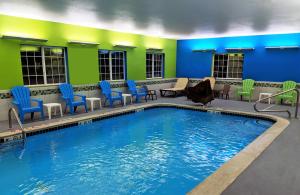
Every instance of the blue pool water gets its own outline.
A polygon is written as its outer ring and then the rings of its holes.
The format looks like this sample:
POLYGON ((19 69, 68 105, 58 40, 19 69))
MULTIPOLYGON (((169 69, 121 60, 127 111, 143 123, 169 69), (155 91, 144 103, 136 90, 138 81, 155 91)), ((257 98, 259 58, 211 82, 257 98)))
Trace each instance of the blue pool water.
POLYGON ((36 193, 61 194, 184 194, 192 189, 272 125, 272 122, 236 116, 216 114, 173 108, 155 108, 152 109, 102 120, 88 125, 72 127, 49 133, 28 137, 25 149, 16 148, 0 152, 0 184, 1 194, 32 194, 36 193))

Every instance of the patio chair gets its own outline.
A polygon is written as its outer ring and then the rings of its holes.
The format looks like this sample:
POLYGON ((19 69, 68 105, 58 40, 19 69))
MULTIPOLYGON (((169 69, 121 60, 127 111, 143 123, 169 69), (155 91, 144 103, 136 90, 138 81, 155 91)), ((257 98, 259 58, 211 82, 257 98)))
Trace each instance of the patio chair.
POLYGON ((84 106, 85 110, 86 113, 87 111, 87 109, 86 96, 78 94, 74 94, 72 85, 71 84, 63 83, 64 84, 60 84, 59 87, 63 99, 66 103, 65 112, 68 106, 69 107, 70 113, 73 114, 76 112, 77 107, 80 106, 84 106), (75 97, 79 97, 82 99, 80 100, 75 100, 75 97))
POLYGON ((131 80, 127 80, 127 82, 128 88, 132 96, 132 97, 136 97, 136 102, 140 102, 138 101, 142 98, 140 97, 144 97, 144 98, 147 103, 147 93, 145 89, 143 88, 138 88, 135 83, 135 81, 131 80))
POLYGON ((173 97, 175 97, 180 93, 184 92, 185 91, 188 84, 188 78, 178 78, 176 83, 174 87, 173 88, 161 89, 160 88, 160 93, 162 97, 166 96, 167 93, 171 93, 173 97))
POLYGON ((120 101, 123 105, 122 92, 118 91, 112 91, 111 88, 110 83, 107 81, 101 81, 99 84, 99 86, 101 89, 102 94, 105 96, 105 100, 104 105, 108 99, 110 106, 110 107, 114 107, 113 106, 114 101, 120 101))
POLYGON ((255 81, 251 79, 246 79, 242 81, 242 87, 238 88, 237 91, 238 96, 242 97, 241 98, 241 102, 243 99, 243 97, 247 97, 249 100, 249 102, 251 102, 252 94, 253 96, 254 86, 253 88, 254 84, 255 81))
POLYGON ((229 84, 225 84, 223 87, 223 88, 220 93, 222 94, 220 94, 223 100, 224 97, 224 95, 226 100, 229 99, 229 94, 231 86, 229 84))
POLYGON ((13 99, 12 103, 17 107, 19 114, 21 122, 24 123, 24 117, 26 113, 31 113, 31 118, 32 120, 34 116, 34 112, 40 112, 42 120, 43 119, 44 119, 43 105, 43 101, 39 99, 31 98, 30 97, 30 91, 27 87, 21 86, 16 86, 11 89, 12 95, 13 95, 13 99), (35 102, 38 104, 35 106, 34 106, 30 103, 35 102))
POLYGON ((150 98, 148 99, 152 98, 150 99, 154 100, 154 96, 157 101, 157 95, 156 90, 149 90, 147 86, 145 85, 141 86, 144 88, 147 94, 147 99, 150 98))
MULTIPOLYGON (((283 101, 286 101, 292 104, 292 106, 294 106, 297 100, 297 95, 296 91, 290 91, 292 92, 288 92, 283 94, 276 97, 276 103, 278 104, 279 102, 283 103, 283 101)), ((297 84, 296 82, 292 81, 287 81, 283 82, 283 84, 282 91, 281 92, 296 88, 297 84)))

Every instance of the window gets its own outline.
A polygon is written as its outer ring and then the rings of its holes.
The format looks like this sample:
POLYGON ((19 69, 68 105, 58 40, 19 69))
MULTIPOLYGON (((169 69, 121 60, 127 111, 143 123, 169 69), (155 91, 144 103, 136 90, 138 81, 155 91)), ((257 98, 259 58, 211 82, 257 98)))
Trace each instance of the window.
POLYGON ((21 48, 21 59, 23 78, 24 85, 32 85, 49 84, 53 84, 62 83, 66 82, 66 70, 65 53, 65 49, 60 47, 52 47, 34 46, 22 45, 21 48))
POLYGON ((113 51, 103 50, 99 50, 99 56, 98 54, 99 60, 99 76, 100 80, 124 80, 125 78, 125 63, 126 55, 125 51, 113 51))
POLYGON ((161 78, 163 77, 163 73, 164 55, 163 53, 146 53, 146 78, 161 78))
POLYGON ((219 78, 238 79, 242 78, 243 69, 244 55, 245 54, 237 53, 235 54, 215 54, 214 57, 214 66, 213 73, 214 77, 219 78))

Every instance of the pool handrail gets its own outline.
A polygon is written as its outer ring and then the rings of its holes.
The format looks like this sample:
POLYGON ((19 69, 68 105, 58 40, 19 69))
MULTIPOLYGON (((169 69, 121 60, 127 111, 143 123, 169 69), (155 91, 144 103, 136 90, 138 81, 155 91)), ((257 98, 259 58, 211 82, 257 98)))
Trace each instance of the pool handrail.
POLYGON ((277 93, 273 95, 266 97, 256 101, 253 106, 255 111, 258 112, 287 112, 289 116, 290 119, 291 117, 291 113, 288 109, 286 110, 268 110, 268 108, 271 108, 269 107, 265 109, 261 110, 260 111, 257 107, 257 104, 262 101, 265 100, 272 99, 270 98, 276 97, 283 94, 288 93, 292 91, 296 91, 297 95, 297 97, 295 109, 295 113, 294 117, 297 118, 298 114, 299 101, 299 97, 300 93, 298 89, 296 88, 292 88, 294 89, 291 89, 277 93))
POLYGON ((25 143, 26 138, 26 134, 24 130, 24 128, 16 111, 15 108, 13 108, 10 104, 9 108, 10 106, 8 113, 8 119, 9 125, 9 129, 12 129, 12 112, 13 114, 14 115, 21 130, 22 134, 22 138, 25 143))

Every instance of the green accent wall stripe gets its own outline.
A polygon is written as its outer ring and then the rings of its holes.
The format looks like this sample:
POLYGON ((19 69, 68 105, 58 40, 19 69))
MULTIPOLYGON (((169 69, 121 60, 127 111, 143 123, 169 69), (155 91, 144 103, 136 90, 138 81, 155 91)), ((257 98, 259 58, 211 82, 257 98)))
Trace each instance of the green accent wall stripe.
MULTIPOLYGON (((127 79, 142 80, 146 79, 146 48, 162 48, 165 54, 165 66, 164 74, 165 78, 174 78, 176 75, 176 55, 177 41, 172 39, 166 39, 141 35, 111 31, 60 23, 22 18, 4 15, 0 15, 0 35, 7 34, 19 36, 24 36, 36 38, 47 39, 48 42, 39 44, 49 46, 60 46, 68 48, 68 59, 69 79, 72 84, 90 84, 99 82, 98 57, 98 49, 103 49, 114 50, 113 45, 120 44, 133 45, 138 48, 133 49, 125 49, 127 52, 127 79), (100 43, 100 46, 93 46, 69 45, 67 41, 71 41, 95 42, 100 43)), ((20 54, 20 44, 27 44, 31 42, 0 39, 0 90, 9 89, 14 86, 23 84, 20 54)), ((32 42, 31 44, 38 44, 32 42)))

